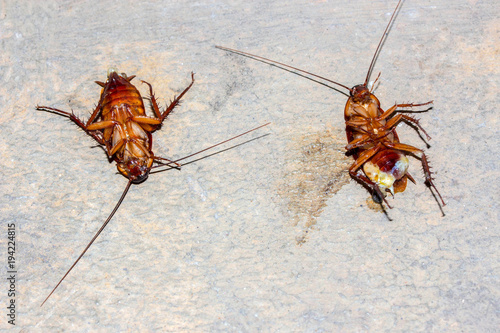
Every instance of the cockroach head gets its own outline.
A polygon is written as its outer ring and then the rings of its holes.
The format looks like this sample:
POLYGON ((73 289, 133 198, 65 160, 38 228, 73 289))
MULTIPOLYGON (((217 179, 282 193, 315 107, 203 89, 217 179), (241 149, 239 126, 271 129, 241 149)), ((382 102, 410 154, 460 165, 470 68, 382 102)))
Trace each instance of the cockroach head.
POLYGON ((350 94, 354 101, 354 102, 359 103, 366 103, 370 101, 370 96, 371 94, 368 88, 364 85, 356 85, 350 90, 350 94))
POLYGON ((128 160, 128 161, 116 164, 120 173, 122 173, 125 177, 129 178, 132 182, 136 184, 144 182, 148 178, 151 167, 147 163, 144 159, 132 158, 128 160))

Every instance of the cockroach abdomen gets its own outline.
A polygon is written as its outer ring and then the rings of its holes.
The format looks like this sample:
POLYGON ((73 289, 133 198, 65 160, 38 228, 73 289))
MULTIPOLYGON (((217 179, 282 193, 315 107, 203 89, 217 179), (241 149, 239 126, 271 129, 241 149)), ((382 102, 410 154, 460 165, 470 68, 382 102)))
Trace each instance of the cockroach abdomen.
POLYGON ((363 166, 363 170, 369 179, 380 187, 382 191, 388 191, 394 194, 394 190, 393 186, 395 182, 405 176, 409 165, 409 160, 405 155, 395 151, 385 150, 375 155, 372 160, 366 162, 363 166))

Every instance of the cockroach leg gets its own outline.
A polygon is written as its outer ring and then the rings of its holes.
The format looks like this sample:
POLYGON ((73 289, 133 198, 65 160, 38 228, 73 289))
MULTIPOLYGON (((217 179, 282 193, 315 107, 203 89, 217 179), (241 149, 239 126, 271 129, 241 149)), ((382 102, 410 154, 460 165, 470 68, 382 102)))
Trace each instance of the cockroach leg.
POLYGON ((363 135, 353 140, 347 144, 345 148, 347 151, 364 146, 365 145, 370 141, 370 136, 368 135, 363 135))
POLYGON ((118 124, 119 123, 113 120, 108 120, 110 121, 104 121, 96 122, 88 126, 87 126, 86 130, 89 131, 101 130, 102 129, 111 128, 118 124))
POLYGON ((158 106, 156 99, 154 95, 153 89, 151 84, 143 80, 141 80, 141 82, 147 84, 149 88, 150 95, 149 99, 151 102, 152 108, 156 118, 161 119, 162 117, 161 113, 158 106))
MULTIPOLYGON (((413 124, 419 128, 426 136, 428 140, 432 139, 419 123, 419 120, 407 115, 402 114, 400 113, 387 121, 386 128, 391 128, 397 125, 402 119, 413 124)), ((386 119, 392 115, 396 112, 397 108, 410 107, 423 106, 428 105, 433 103, 433 101, 428 101, 430 102, 415 104, 396 104, 390 108, 385 111, 382 115, 377 118, 377 120, 381 120, 386 119)))
POLYGON ((413 103, 407 104, 396 104, 391 107, 381 114, 378 118, 379 119, 385 119, 389 117, 396 112, 397 108, 409 108, 413 107, 422 106, 428 105, 433 103, 433 101, 428 101, 430 102, 414 104, 413 103))
POLYGON ((379 151, 383 148, 381 144, 374 147, 361 153, 350 168, 349 172, 352 178, 353 178, 363 185, 368 189, 371 190, 372 196, 375 202, 380 203, 383 201, 387 204, 389 208, 392 208, 388 203, 386 199, 379 186, 368 178, 360 173, 359 169, 368 161, 379 151))
POLYGON ((422 163, 424 171, 426 181, 426 185, 433 188, 436 192, 441 200, 441 201, 444 207, 446 204, 443 199, 441 195, 432 181, 433 180, 431 171, 430 170, 430 166, 427 159, 426 155, 422 152, 422 163))
POLYGON ((186 88, 184 90, 179 96, 175 97, 174 98, 174 99, 163 113, 161 113, 157 104, 153 91, 151 84, 145 81, 141 81, 144 83, 148 85, 149 86, 150 94, 150 98, 153 108, 155 114, 157 118, 159 118, 162 122, 174 108, 178 105, 180 100, 187 91, 191 88, 195 81, 194 76, 194 72, 191 72, 191 76, 192 80, 189 86, 186 88))
POLYGON ((359 182, 360 183, 367 188, 371 192, 373 201, 377 203, 378 204, 382 204, 380 203, 385 202, 387 206, 391 209, 393 208, 390 205, 387 201, 379 186, 371 181, 358 170, 357 172, 351 172, 350 168, 349 172, 352 178, 359 182))
POLYGON ((174 98, 174 99, 164 112, 163 112, 161 116, 162 122, 174 108, 177 104, 178 105, 180 100, 187 91, 191 88, 195 81, 194 76, 194 72, 191 72, 191 77, 192 81, 188 87, 178 96, 174 98))
POLYGON ((72 113, 68 112, 58 109, 50 107, 44 106, 40 106, 36 105, 36 110, 40 111, 44 111, 54 113, 68 118, 85 131, 85 133, 94 138, 99 144, 104 145, 105 145, 104 139, 100 137, 94 133, 89 131, 87 127, 81 119, 80 119, 72 113))
POLYGON ((393 128, 402 120, 408 121, 418 127, 418 129, 426 135, 427 139, 427 140, 431 140, 431 138, 419 123, 419 120, 409 116, 401 114, 399 114, 388 120, 385 127, 389 130, 389 129, 393 128))
POLYGON ((91 115, 91 116, 88 120, 86 124, 86 126, 88 126, 94 122, 96 118, 98 118, 99 117, 102 110, 101 111, 102 105, 102 96, 101 96, 99 101, 94 111, 91 115))
POLYGON ((422 150, 407 144, 390 142, 384 142, 383 145, 389 148, 407 152, 415 156, 421 160, 424 173, 425 180, 425 184, 429 187, 431 187, 435 190, 439 197, 444 207, 446 205, 442 197, 433 182, 432 173, 430 170, 430 166, 428 162, 427 158, 425 154, 422 150))
POLYGON ((414 118, 410 116, 400 114, 404 120, 408 122, 413 124, 418 127, 420 131, 422 131, 426 136, 427 140, 431 140, 432 139, 420 124, 419 121, 419 119, 414 118))

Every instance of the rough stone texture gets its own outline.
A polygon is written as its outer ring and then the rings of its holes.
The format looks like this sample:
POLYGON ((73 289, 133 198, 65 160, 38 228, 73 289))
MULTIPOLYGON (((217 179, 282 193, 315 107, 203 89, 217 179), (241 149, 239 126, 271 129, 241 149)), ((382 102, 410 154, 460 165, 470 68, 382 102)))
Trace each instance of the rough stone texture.
MULTIPOLYGON (((345 95, 271 66, 215 49, 216 44, 251 52, 306 69, 351 86, 362 82, 372 55, 396 2, 359 0, 353 7, 352 1, 258 1, 222 2, 48 1, 3 2, 0 8, 0 136, 2 246, 5 259, 7 223, 17 224, 18 297, 17 328, 27 332, 98 331, 155 331, 306 332, 361 331, 492 332, 499 328, 499 154, 498 117, 500 12, 497 0, 437 1, 408 0, 404 3, 375 66, 374 73, 383 72, 376 93, 385 109, 395 102, 434 102, 434 109, 417 115, 432 138, 428 151, 438 186, 446 201, 444 218, 434 198, 423 184, 420 163, 412 159, 411 170, 418 182, 390 201, 395 208, 386 213, 371 207, 365 188, 340 176, 347 166, 341 153, 330 170, 327 152, 343 150, 343 110, 345 95), (178 158, 271 120, 272 125, 248 136, 270 135, 170 172, 150 176, 147 182, 132 188, 121 208, 98 240, 43 308, 39 306, 111 211, 126 183, 99 147, 78 128, 61 117, 33 110, 36 104, 60 107, 87 118, 97 101, 100 89, 93 81, 103 81, 111 65, 132 76, 151 82, 163 106, 189 83, 189 72, 196 72, 196 83, 153 140, 156 155, 178 158), (341 186, 327 183, 330 173, 341 186), (304 206, 297 196, 303 194, 304 206)), ((427 148, 415 131, 402 124, 398 131, 403 142, 427 148)), ((5 313, 7 285, 3 282, 2 305, 5 313)), ((0 328, 10 328, 3 315, 0 328)))

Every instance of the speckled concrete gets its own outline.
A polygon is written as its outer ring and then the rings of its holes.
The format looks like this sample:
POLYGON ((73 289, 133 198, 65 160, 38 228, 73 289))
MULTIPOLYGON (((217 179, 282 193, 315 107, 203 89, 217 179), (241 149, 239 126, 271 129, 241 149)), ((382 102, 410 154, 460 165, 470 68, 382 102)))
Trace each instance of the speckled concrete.
MULTIPOLYGON (((417 115, 432 138, 429 149, 414 130, 403 125, 397 129, 402 141, 427 150, 435 173, 436 183, 447 203, 444 218, 433 196, 423 184, 419 162, 412 159, 411 170, 418 182, 389 200, 394 208, 385 214, 369 203, 367 191, 344 175, 350 160, 343 156, 344 137, 343 110, 345 95, 276 68, 213 48, 216 44, 232 47, 298 66, 351 86, 362 82, 371 57, 396 1, 361 1, 352 6, 352 1, 154 2, 3 2, 0 6, 0 121, 2 248, 6 247, 7 222, 17 224, 17 332, 99 331, 242 332, 420 331, 431 332, 491 332, 500 327, 498 234, 499 164, 498 110, 500 6, 496 0, 474 1, 405 1, 373 72, 383 72, 376 93, 385 109, 395 102, 423 102, 434 99, 434 109, 417 115), (151 176, 145 183, 133 187, 112 222, 44 307, 38 307, 115 205, 126 182, 91 139, 64 118, 33 110, 38 103, 74 111, 86 119, 97 101, 100 89, 93 81, 103 81, 110 66, 132 75, 152 84, 163 106, 189 83, 189 72, 196 72, 196 83, 154 138, 155 154, 176 159, 271 120, 272 125, 248 136, 269 135, 230 150, 171 171, 151 176)), ((1 304, 5 310, 7 285, 2 283, 1 304)), ((0 328, 10 328, 3 314, 0 328)))

